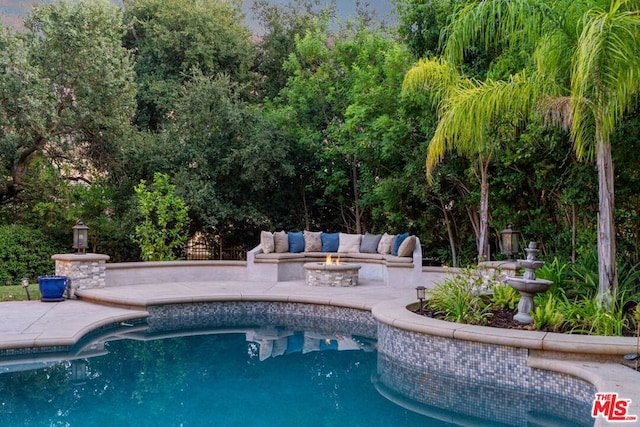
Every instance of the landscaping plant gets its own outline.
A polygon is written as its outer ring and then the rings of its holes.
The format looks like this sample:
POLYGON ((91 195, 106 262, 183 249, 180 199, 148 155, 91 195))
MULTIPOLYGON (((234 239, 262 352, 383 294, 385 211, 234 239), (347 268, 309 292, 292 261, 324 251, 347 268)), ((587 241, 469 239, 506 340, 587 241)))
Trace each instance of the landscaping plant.
POLYGON ((518 305, 520 298, 520 294, 512 287, 503 283, 496 283, 492 288, 491 304, 496 307, 511 310, 515 310, 518 305))
POLYGON ((435 316, 448 321, 471 324, 486 325, 491 315, 490 310, 490 305, 485 302, 482 296, 482 290, 484 286, 482 275, 476 274, 476 270, 468 269, 459 274, 455 274, 445 280, 434 288, 427 291, 429 299, 426 305, 428 311, 432 312, 435 316))
POLYGON ((147 261, 163 261, 175 259, 174 251, 180 249, 189 236, 186 231, 188 223, 188 208, 183 200, 174 194, 175 188, 169 182, 169 176, 155 172, 153 185, 148 189, 145 181, 141 180, 140 184, 135 187, 138 203, 138 209, 143 221, 136 227, 134 239, 140 246, 142 253, 142 260, 147 261))
POLYGON ((556 300, 551 293, 547 293, 546 303, 536 305, 534 309, 530 314, 533 320, 533 326, 538 330, 548 329, 555 332, 561 328, 565 320, 563 315, 560 311, 556 300))

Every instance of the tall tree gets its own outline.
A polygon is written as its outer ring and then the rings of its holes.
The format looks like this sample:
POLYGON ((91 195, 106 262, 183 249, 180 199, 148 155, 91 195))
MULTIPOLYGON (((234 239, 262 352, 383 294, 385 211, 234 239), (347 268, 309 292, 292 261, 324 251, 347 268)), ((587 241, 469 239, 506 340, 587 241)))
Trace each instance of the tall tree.
POLYGON ((38 158, 67 164, 76 175, 86 178, 91 170, 105 171, 110 164, 128 128, 135 106, 134 76, 128 52, 120 43, 123 32, 120 9, 105 0, 72 3, 60 2, 35 8, 33 13, 25 22, 25 32, 16 34, 3 27, 0 33, 0 161, 6 173, 5 183, 0 190, 0 203, 10 202, 24 190, 24 179, 33 161, 38 158))
POLYGON ((261 96, 267 98, 275 98, 286 82, 287 74, 283 68, 283 64, 294 50, 296 36, 303 36, 306 31, 312 29, 315 20, 324 15, 335 14, 335 4, 326 8, 320 8, 320 0, 294 0, 287 5, 274 4, 273 2, 265 0, 258 0, 253 3, 252 9, 265 33, 259 37, 257 44, 257 53, 254 68, 259 77, 258 85, 258 91, 261 96))
POLYGON ((142 130, 159 131, 172 112, 176 99, 182 95, 184 85, 196 70, 207 76, 227 74, 232 81, 242 81, 248 79, 248 73, 254 57, 254 51, 249 32, 245 26, 241 0, 217 1, 183 0, 124 0, 125 20, 131 25, 125 39, 125 46, 135 52, 135 68, 139 87, 137 123, 142 130))

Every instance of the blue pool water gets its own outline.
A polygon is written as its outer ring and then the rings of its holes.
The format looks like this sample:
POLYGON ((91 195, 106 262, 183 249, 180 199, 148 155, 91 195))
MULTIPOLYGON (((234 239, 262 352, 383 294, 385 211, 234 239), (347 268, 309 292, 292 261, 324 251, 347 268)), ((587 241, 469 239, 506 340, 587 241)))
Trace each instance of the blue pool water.
MULTIPOLYGON (((187 336, 147 341, 123 340, 106 342, 104 355, 57 363, 35 370, 13 369, 0 375, 0 418, 2 426, 347 426, 446 426, 455 425, 421 414, 426 412, 418 404, 409 411, 376 385, 376 373, 380 362, 371 342, 357 337, 325 338, 302 332, 286 332, 272 328, 267 340, 262 329, 223 334, 187 336)), ((473 419, 461 414, 458 419, 468 425, 504 425, 473 419)), ((466 399, 463 390, 459 399, 466 399)))

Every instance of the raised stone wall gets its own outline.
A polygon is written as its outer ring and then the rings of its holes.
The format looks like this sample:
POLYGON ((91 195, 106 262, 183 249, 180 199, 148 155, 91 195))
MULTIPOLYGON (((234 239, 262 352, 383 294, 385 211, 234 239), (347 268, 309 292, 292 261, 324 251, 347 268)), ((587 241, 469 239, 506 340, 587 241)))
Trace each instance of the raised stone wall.
POLYGON ((88 253, 90 254, 58 254, 51 256, 55 263, 55 274, 61 276, 68 276, 66 298, 75 299, 75 290, 82 289, 105 288, 106 262, 109 258, 108 255, 88 253))

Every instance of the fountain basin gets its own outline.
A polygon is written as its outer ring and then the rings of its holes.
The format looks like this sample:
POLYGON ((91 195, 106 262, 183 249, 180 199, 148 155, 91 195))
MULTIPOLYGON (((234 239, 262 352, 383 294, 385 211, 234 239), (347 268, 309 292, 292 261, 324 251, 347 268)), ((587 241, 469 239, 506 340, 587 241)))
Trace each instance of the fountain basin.
POLYGON ((522 277, 507 276, 506 280, 509 285, 520 292, 524 292, 528 294, 536 294, 542 292, 544 292, 550 288, 553 282, 548 280, 542 279, 526 279, 522 277))

